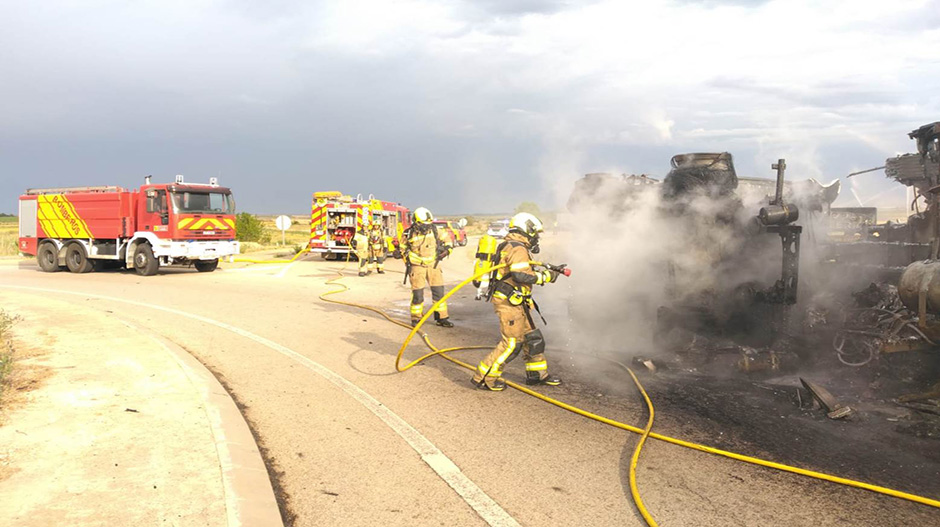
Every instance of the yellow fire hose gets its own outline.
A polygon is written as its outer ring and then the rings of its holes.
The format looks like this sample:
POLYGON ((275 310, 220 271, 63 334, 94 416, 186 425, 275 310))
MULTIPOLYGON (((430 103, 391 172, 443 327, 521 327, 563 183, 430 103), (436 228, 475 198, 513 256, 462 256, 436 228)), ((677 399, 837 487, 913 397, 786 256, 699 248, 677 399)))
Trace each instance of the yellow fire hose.
MULTIPOLYGON (((631 493, 638 509, 647 523, 652 526, 657 525, 643 504, 637 488, 635 472, 640 453, 647 437, 683 447, 756 465, 861 489, 933 507, 940 508, 940 500, 930 498, 867 483, 740 454, 663 435, 651 431, 654 415, 653 405, 648 395, 633 372, 617 361, 611 361, 627 369, 647 404, 649 416, 647 426, 643 429, 595 414, 547 396, 511 381, 505 381, 508 386, 561 408, 607 425, 641 435, 633 454, 630 466, 630 479, 631 493)), ((414 327, 409 324, 391 317, 381 309, 366 305, 326 298, 329 296, 348 291, 349 287, 336 282, 344 277, 341 270, 336 278, 327 281, 327 285, 337 285, 342 288, 320 294, 320 299, 331 303, 368 310, 395 324, 411 330, 397 353, 395 365, 397 371, 403 372, 432 356, 438 355, 470 371, 475 371, 474 367, 448 355, 449 352, 474 349, 491 349, 493 346, 467 346, 439 349, 433 345, 426 333, 420 331, 422 326, 441 304, 471 282, 497 269, 507 267, 503 264, 483 270, 464 280, 449 291, 428 310, 414 327), (401 366, 401 358, 413 338, 418 334, 432 351, 405 365, 401 366)), ((534 265, 541 265, 541 262, 529 262, 534 265)))
MULTIPOLYGON (((940 500, 933 499, 884 487, 761 459, 690 442, 652 432, 649 432, 649 437, 680 446, 753 464, 866 490, 935 507, 940 509, 940 500)), ((479 272, 464 280, 436 302, 411 331, 400 349, 396 358, 396 369, 403 372, 428 357, 437 354, 470 370, 476 370, 471 366, 442 353, 470 348, 450 348, 442 350, 431 348, 434 352, 428 354, 404 367, 400 367, 400 359, 411 340, 431 314, 436 310, 438 306, 462 288, 496 268, 505 267, 505 264, 479 272)), ((506 381, 507 385, 564 409, 609 425, 642 435, 645 430, 594 414, 546 396, 510 381, 506 381)), ((422 334, 426 343, 430 343, 426 335, 422 334)), ((540 262, 529 262, 538 266, 540 262)))
POLYGON ((309 248, 305 248, 297 253, 291 259, 287 260, 262 260, 247 258, 233 258, 232 261, 235 262, 240 262, 260 264, 280 264, 291 263, 298 259, 302 255, 309 252, 311 250, 309 248))
POLYGON ((646 508, 640 496, 636 481, 636 470, 641 450, 646 440, 650 434, 654 418, 654 409, 650 398, 633 371, 627 367, 627 370, 643 397, 647 405, 649 415, 647 423, 632 455, 629 470, 629 482, 633 498, 636 506, 642 516, 650 527, 657 527, 657 524, 646 508))

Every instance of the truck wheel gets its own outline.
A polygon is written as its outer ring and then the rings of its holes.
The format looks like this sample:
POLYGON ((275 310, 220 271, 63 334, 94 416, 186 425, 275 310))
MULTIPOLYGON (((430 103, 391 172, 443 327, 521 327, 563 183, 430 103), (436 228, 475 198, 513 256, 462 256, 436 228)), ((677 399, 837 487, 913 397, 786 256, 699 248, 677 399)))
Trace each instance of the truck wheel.
POLYGON ((198 272, 211 272, 215 270, 218 266, 219 261, 217 258, 213 260, 203 260, 195 261, 194 265, 198 272))
POLYGON ((159 263, 155 256, 149 243, 142 243, 135 248, 134 257, 134 267, 137 273, 142 276, 151 276, 157 273, 159 267, 159 263))
POLYGON ((58 251, 54 243, 43 243, 39 248, 37 252, 37 259, 40 269, 45 272, 58 272, 60 269, 58 262, 58 251))
POLYGON ((66 251, 66 263, 69 270, 74 273, 87 273, 94 270, 94 265, 92 261, 87 258, 84 247, 74 242, 73 244, 69 245, 66 251))

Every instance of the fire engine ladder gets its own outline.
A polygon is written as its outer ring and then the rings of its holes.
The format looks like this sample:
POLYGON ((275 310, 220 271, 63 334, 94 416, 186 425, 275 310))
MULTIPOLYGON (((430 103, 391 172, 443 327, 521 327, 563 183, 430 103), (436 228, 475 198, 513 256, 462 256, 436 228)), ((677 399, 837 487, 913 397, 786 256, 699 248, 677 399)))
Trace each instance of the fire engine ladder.
POLYGON ((125 190, 117 186, 87 186, 85 187, 66 187, 37 189, 26 189, 26 195, 60 194, 66 193, 85 192, 96 192, 100 193, 119 192, 125 190))

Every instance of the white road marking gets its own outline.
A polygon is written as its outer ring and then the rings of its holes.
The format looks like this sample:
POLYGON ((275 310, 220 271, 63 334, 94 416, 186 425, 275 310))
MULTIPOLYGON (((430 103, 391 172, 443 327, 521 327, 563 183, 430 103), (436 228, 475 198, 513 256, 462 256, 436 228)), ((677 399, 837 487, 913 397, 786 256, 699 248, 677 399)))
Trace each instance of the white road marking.
POLYGON ((488 524, 494 527, 520 527, 519 523, 471 480, 439 449, 432 442, 403 419, 355 384, 322 365, 284 346, 243 329, 202 316, 171 308, 119 298, 95 294, 26 286, 0 285, 0 287, 71 295, 117 302, 153 309, 192 319, 224 329, 268 347, 300 363, 325 378, 368 409, 400 436, 419 454, 424 462, 433 470, 488 524))
POLYGON ((295 261, 288 264, 281 270, 281 272, 276 275, 274 275, 278 278, 284 277, 288 270, 298 262, 296 261, 295 261))

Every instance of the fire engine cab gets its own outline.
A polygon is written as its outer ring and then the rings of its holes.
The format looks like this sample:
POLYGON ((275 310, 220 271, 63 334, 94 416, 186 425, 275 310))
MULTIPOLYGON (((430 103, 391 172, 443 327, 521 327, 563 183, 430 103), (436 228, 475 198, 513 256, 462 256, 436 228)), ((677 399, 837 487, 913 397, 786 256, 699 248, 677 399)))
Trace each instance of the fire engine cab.
POLYGON ((239 244, 235 239, 235 206, 230 189, 219 186, 215 177, 207 184, 189 183, 179 174, 172 184, 152 184, 148 175, 139 190, 127 190, 117 186, 77 187, 41 189, 29 189, 19 199, 19 249, 23 254, 36 256, 41 270, 54 273, 64 267, 75 273, 87 273, 109 262, 118 267, 134 268, 139 275, 154 275, 162 265, 191 264, 200 272, 210 272, 216 269, 219 259, 239 254, 239 244))
POLYGON ((411 223, 410 212, 407 208, 395 203, 378 200, 371 195, 365 200, 360 194, 354 198, 337 191, 327 191, 313 193, 311 220, 310 251, 321 254, 324 259, 340 259, 353 252, 351 243, 356 231, 374 222, 380 222, 383 227, 390 252, 396 250, 402 233, 411 223))

